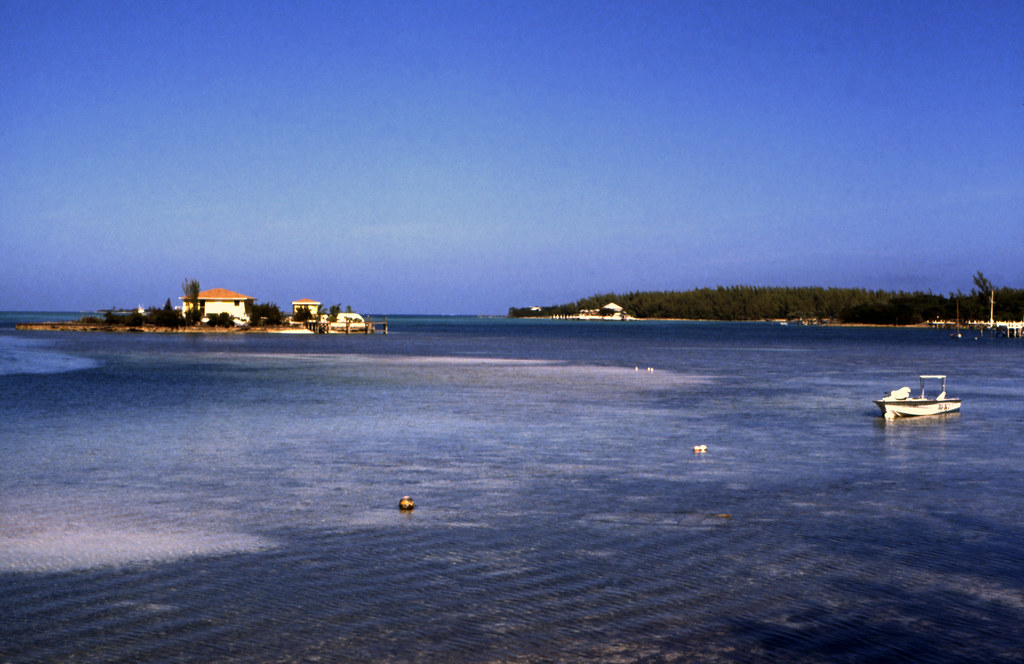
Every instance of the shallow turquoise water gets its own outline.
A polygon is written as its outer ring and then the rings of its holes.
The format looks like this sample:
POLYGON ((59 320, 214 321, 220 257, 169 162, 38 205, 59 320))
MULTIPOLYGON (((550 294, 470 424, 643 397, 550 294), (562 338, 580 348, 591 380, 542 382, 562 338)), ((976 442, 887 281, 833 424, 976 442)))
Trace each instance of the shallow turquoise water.
POLYGON ((433 662, 566 661, 1018 661, 1023 655, 1024 584, 1019 579, 1024 497, 1020 482, 1024 436, 1024 344, 1009 339, 956 342, 934 331, 781 327, 765 324, 607 323, 394 317, 387 336, 160 335, 0 332, 0 480, 3 508, 0 518, 0 661, 264 662, 285 661, 433 662), (948 373, 950 393, 965 399, 962 415, 884 424, 869 401, 891 388, 916 384, 917 373, 948 373), (412 514, 396 510, 406 493, 417 500, 412 514))

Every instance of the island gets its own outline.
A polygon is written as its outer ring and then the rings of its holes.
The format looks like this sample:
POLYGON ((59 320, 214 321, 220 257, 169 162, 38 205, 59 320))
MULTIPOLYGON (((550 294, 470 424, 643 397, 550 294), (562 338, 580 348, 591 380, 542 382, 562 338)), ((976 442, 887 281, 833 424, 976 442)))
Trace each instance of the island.
POLYGON ((571 303, 542 306, 513 307, 508 310, 508 317, 615 321, 650 320, 773 321, 790 324, 914 326, 968 327, 1019 328, 1024 320, 1024 290, 995 286, 979 271, 974 278, 974 289, 967 293, 959 292, 942 295, 926 292, 885 291, 853 288, 736 286, 722 286, 684 291, 645 291, 597 294, 571 303))
POLYGON ((254 297, 223 288, 201 290, 197 280, 185 280, 181 306, 174 308, 169 297, 163 307, 140 307, 130 310, 111 309, 86 316, 76 321, 58 321, 15 324, 17 330, 27 330, 180 333, 229 333, 372 334, 380 329, 385 335, 388 331, 387 319, 377 322, 352 311, 349 306, 344 312, 339 304, 325 309, 320 301, 302 297, 293 301, 291 315, 285 315, 275 303, 258 303, 254 297))

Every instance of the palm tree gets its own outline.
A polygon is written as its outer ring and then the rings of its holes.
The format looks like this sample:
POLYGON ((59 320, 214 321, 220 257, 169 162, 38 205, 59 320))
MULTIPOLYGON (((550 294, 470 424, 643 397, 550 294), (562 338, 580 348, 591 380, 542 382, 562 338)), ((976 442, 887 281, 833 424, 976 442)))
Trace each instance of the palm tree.
POLYGON ((201 319, 202 313, 199 308, 199 295, 201 291, 199 281, 194 279, 186 279, 182 285, 183 292, 185 296, 185 301, 187 305, 186 318, 190 324, 195 324, 201 319))
POLYGON ((974 277, 973 281, 979 295, 979 299, 988 299, 990 307, 989 325, 994 326, 994 285, 979 270, 974 277))

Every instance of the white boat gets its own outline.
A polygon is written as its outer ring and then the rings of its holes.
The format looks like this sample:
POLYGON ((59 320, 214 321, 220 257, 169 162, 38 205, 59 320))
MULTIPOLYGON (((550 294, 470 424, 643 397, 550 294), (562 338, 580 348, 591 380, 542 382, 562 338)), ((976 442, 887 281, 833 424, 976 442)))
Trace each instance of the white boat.
POLYGON ((907 417, 944 414, 959 411, 961 407, 961 399, 946 396, 946 375, 920 375, 921 394, 916 397, 911 396, 911 388, 905 387, 891 391, 882 398, 873 402, 879 408, 886 419, 893 419, 897 417, 907 417), (925 393, 925 383, 931 380, 937 380, 940 384, 940 393, 934 397, 928 397, 925 393))

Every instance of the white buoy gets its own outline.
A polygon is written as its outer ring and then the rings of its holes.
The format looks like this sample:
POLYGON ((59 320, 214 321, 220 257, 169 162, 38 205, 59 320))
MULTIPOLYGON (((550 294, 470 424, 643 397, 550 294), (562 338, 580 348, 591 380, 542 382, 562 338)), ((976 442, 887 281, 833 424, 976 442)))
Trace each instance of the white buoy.
POLYGON ((701 453, 705 453, 707 450, 707 446, 706 444, 702 444, 700 445, 694 446, 693 451, 694 449, 694 453, 701 454, 701 453))

